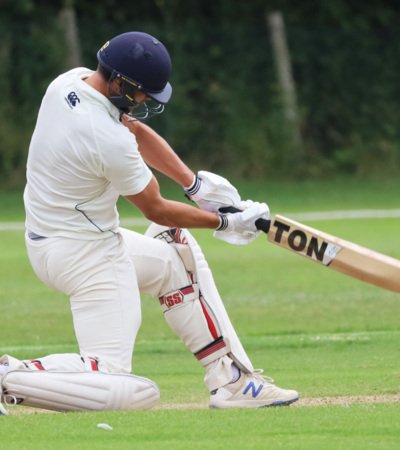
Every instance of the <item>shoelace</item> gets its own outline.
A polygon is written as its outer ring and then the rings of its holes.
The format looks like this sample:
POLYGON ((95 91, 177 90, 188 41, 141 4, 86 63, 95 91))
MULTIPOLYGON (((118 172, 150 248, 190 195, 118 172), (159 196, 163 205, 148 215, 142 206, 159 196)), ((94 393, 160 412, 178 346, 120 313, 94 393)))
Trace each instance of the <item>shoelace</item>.
POLYGON ((261 375, 265 372, 264 371, 263 369, 255 369, 253 373, 254 377, 260 381, 262 382, 266 382, 272 384, 274 384, 274 380, 272 378, 265 375, 261 375))

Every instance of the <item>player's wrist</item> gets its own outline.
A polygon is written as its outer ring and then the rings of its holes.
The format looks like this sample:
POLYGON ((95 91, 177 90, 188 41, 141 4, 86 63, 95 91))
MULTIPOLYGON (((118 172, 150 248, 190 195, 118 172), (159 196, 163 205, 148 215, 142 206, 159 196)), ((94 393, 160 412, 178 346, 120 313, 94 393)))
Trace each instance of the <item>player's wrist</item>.
POLYGON ((228 218, 226 214, 218 214, 219 220, 220 221, 218 227, 214 230, 219 231, 226 231, 226 230, 228 226, 228 218))
POLYGON ((200 189, 201 185, 201 179, 195 174, 194 174, 192 182, 189 186, 185 187, 184 188, 185 193, 190 196, 192 196, 196 194, 200 189))

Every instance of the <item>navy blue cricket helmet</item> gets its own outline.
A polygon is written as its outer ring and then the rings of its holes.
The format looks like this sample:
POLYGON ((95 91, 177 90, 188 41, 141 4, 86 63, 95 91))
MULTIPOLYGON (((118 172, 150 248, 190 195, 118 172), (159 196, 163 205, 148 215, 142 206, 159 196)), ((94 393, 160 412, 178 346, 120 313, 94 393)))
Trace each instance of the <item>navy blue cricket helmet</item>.
POLYGON ((171 59, 165 46, 153 36, 143 32, 128 32, 119 35, 106 42, 97 53, 98 63, 110 72, 110 80, 117 78, 122 79, 122 96, 109 98, 120 110, 130 106, 135 106, 133 95, 135 90, 141 91, 156 102, 163 105, 171 99, 172 87, 169 81, 171 70, 171 59))

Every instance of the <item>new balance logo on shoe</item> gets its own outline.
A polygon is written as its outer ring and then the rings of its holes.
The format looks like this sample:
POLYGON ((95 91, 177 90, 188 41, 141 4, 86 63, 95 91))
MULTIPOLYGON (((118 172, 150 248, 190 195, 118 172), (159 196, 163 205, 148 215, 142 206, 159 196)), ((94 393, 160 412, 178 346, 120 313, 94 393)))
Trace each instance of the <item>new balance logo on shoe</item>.
POLYGON ((246 387, 244 391, 243 390, 243 395, 246 395, 249 390, 251 389, 252 393, 252 397, 255 398, 258 396, 262 389, 264 385, 262 384, 259 385, 257 389, 256 390, 256 386, 252 380, 246 387))
POLYGON ((279 388, 274 384, 272 379, 261 375, 262 370, 256 370, 252 373, 241 372, 240 377, 236 382, 230 383, 219 388, 211 393, 209 406, 212 408, 250 408, 271 407, 275 406, 288 405, 298 400, 299 396, 296 391, 279 388))
POLYGON ((77 94, 73 91, 71 91, 65 98, 66 101, 70 108, 72 109, 78 104, 76 103, 80 103, 80 100, 77 94))

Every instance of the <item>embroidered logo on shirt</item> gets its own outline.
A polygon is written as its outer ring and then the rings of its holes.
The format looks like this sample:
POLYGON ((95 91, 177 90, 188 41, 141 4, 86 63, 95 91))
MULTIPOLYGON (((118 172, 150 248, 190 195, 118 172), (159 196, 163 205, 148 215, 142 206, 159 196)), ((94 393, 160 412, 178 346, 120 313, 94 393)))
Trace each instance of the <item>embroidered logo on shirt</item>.
POLYGON ((80 100, 76 93, 73 91, 71 91, 65 98, 66 101, 70 108, 72 109, 78 104, 76 103, 80 103, 80 100))

